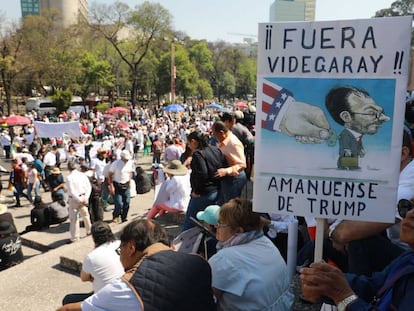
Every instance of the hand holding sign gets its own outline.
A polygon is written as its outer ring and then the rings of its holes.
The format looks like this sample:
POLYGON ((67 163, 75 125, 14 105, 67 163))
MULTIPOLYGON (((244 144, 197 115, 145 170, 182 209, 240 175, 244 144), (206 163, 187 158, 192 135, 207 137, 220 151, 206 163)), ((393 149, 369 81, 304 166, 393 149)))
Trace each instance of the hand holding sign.
POLYGON ((284 133, 290 136, 295 136, 296 140, 302 143, 310 143, 308 144, 320 143, 331 138, 334 132, 330 130, 330 126, 321 108, 302 102, 293 102, 288 108, 282 119, 280 126, 280 130, 284 133))

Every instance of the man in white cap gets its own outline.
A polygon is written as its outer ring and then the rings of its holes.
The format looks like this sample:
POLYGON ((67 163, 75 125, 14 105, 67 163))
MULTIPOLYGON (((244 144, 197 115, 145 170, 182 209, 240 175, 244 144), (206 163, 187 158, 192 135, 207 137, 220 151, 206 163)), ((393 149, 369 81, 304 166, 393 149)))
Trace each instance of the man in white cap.
POLYGON ((115 207, 113 211, 113 222, 117 222, 118 217, 121 216, 122 223, 123 222, 127 221, 127 217, 130 203, 130 182, 133 173, 135 169, 133 161, 131 159, 131 153, 127 150, 123 150, 120 155, 120 159, 114 161, 111 165, 109 169, 108 178, 108 184, 109 190, 113 197, 115 207))

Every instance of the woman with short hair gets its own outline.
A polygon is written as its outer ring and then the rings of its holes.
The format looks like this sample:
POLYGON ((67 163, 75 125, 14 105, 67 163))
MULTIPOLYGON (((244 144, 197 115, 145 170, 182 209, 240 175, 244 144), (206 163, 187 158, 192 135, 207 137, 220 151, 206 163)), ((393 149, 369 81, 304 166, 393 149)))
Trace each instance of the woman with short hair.
POLYGON ((212 286, 217 302, 218 310, 229 310, 250 311, 259 310, 278 311, 289 310, 293 302, 293 296, 290 290, 288 273, 286 264, 279 251, 267 237, 263 235, 261 219, 259 214, 252 211, 252 203, 248 200, 235 198, 225 203, 220 209, 216 235, 218 252, 208 260, 212 269, 212 286))

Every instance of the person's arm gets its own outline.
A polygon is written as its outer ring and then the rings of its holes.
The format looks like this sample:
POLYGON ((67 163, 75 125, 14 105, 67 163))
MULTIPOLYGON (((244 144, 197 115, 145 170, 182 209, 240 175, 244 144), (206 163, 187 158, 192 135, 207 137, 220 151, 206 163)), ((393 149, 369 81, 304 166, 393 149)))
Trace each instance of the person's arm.
POLYGON ((57 311, 82 311, 81 307, 81 303, 83 302, 75 302, 77 303, 73 303, 67 304, 57 309, 57 311))
POLYGON ((213 287, 213 289, 212 287, 214 295, 218 301, 219 300, 220 300, 223 294, 223 291, 222 291, 218 289, 213 287))
POLYGON ((115 192, 114 186, 113 183, 113 178, 114 172, 111 172, 111 170, 108 174, 108 188, 111 194, 114 194, 115 192))
POLYGON ((80 277, 83 282, 93 282, 94 279, 92 275, 91 274, 86 272, 82 270, 80 274, 80 277))
POLYGON ((386 223, 359 221, 345 220, 338 224, 335 228, 330 234, 330 238, 334 241, 340 244, 346 244, 351 241, 358 240, 373 236, 379 234, 389 227, 394 224, 386 223))

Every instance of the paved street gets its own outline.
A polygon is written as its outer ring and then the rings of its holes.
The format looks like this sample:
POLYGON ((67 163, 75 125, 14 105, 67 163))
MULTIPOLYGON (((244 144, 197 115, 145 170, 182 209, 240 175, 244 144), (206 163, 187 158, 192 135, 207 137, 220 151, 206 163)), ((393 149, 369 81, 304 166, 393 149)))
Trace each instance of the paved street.
MULTIPOLYGON (((69 222, 40 231, 29 232, 23 235, 24 244, 32 247, 25 246, 23 250, 26 260, 21 264, 4 271, 0 272, 0 310, 15 311, 44 310, 56 310, 65 294, 70 293, 88 292, 92 290, 91 283, 81 282, 77 272, 85 255, 93 248, 93 242, 91 237, 86 237, 75 243, 67 244, 69 237, 69 222)), ((128 217, 129 221, 138 218, 143 217, 151 206, 153 201, 153 190, 146 194, 137 196, 131 199, 131 206, 128 217)), ((10 208, 9 211, 13 214, 16 225, 20 233, 30 222, 30 212, 31 206, 27 200, 22 199, 23 208, 10 208)), ((167 217, 159 220, 166 228, 169 233, 173 235, 180 230, 176 217, 167 217)), ((141 165, 145 169, 150 169, 151 157, 139 158, 137 165, 141 165)), ((6 202, 12 202, 12 193, 5 189, 2 193, 2 200, 6 202)), ((110 224, 114 233, 119 233, 125 224, 110 224)), ((104 219, 109 222, 112 218, 112 212, 105 212, 104 219)), ((0 164, 9 169, 11 164, 0 158, 0 164)), ((50 192, 42 193, 42 197, 48 202, 50 201, 50 192)), ((2 177, 4 187, 7 187, 7 177, 4 173, 2 177)), ((67 170, 63 169, 63 174, 67 176, 67 170)), ((66 169, 66 162, 62 166, 66 169)), ((81 235, 85 230, 81 228, 81 235)))

